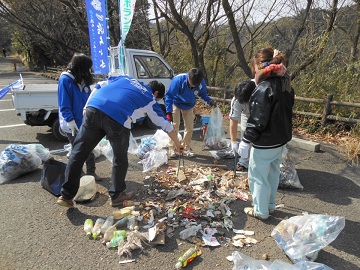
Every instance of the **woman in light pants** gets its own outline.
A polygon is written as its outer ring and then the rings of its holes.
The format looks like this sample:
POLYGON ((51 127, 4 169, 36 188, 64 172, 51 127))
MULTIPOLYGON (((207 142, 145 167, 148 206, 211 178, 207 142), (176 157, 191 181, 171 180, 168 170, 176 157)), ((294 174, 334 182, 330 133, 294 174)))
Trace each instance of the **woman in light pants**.
POLYGON ((251 181, 249 181, 249 186, 252 196, 255 212, 260 218, 265 219, 275 210, 276 202, 276 197, 280 176, 280 165, 283 161, 283 157, 282 154, 286 147, 284 144, 283 146, 271 149, 261 149, 251 148, 250 153, 250 161, 249 165, 248 176, 251 181))
POLYGON ((250 158, 248 172, 248 181, 253 201, 253 207, 247 207, 243 210, 247 215, 262 220, 266 220, 275 210, 275 201, 279 182, 280 170, 280 165, 283 160, 282 153, 286 145, 292 138, 292 108, 294 104, 294 92, 291 86, 289 73, 283 67, 284 73, 281 74, 273 72, 274 68, 281 67, 285 60, 284 56, 278 51, 271 48, 264 48, 257 52, 252 63, 255 74, 255 81, 257 85, 249 100, 250 108, 250 115, 247 122, 243 138, 239 146, 238 154, 246 158, 249 154, 250 147, 251 145, 250 158), (265 76, 258 76, 265 73, 265 76))

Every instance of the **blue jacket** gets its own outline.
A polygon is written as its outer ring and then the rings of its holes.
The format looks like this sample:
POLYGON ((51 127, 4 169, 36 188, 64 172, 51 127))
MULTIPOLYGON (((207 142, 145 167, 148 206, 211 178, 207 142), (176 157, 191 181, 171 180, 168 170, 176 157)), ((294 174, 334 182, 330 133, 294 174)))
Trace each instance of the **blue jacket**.
POLYGON ((90 99, 86 107, 93 107, 103 112, 120 124, 131 130, 132 124, 144 119, 147 115, 154 124, 162 128, 164 131, 169 132, 173 130, 173 127, 166 118, 160 106, 157 102, 150 87, 128 76, 120 76, 108 84, 102 87, 95 92, 90 99))
POLYGON ((83 109, 91 93, 90 86, 86 85, 81 85, 77 84, 74 80, 74 76, 67 72, 63 72, 59 78, 58 87, 58 96, 59 114, 60 128, 65 132, 71 133, 71 131, 67 125, 67 122, 74 120, 79 128, 81 126, 83 118, 83 109))
POLYGON ((176 76, 172 79, 171 83, 167 92, 166 91, 165 100, 166 112, 173 112, 172 104, 176 105, 179 109, 188 110, 194 107, 196 103, 196 97, 199 97, 204 103, 208 104, 211 100, 207 93, 207 88, 204 79, 198 87, 190 88, 188 82, 188 73, 183 73, 176 76))

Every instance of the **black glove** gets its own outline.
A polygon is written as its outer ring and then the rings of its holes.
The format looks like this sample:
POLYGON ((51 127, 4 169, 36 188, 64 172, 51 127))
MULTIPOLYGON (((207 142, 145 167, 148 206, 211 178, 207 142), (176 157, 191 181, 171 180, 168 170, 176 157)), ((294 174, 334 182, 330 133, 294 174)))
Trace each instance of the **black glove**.
POLYGON ((173 120, 172 113, 166 113, 166 118, 167 118, 169 122, 173 122, 173 120))
POLYGON ((217 106, 216 102, 213 100, 212 99, 209 103, 209 104, 212 108, 216 108, 217 106))

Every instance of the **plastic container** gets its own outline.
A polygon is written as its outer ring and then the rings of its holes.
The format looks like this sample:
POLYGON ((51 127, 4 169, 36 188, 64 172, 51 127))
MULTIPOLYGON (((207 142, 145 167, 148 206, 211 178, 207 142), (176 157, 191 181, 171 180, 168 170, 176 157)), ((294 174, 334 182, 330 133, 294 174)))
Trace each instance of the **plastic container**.
POLYGON ((135 206, 128 206, 130 207, 125 207, 120 209, 113 212, 112 214, 115 220, 116 219, 121 219, 126 216, 130 215, 131 213, 135 208, 135 206))
POLYGON ((114 248, 118 247, 118 246, 120 242, 125 240, 126 236, 126 231, 124 230, 117 230, 113 232, 113 237, 110 242, 106 243, 106 246, 109 248, 114 248))
POLYGON ((107 217, 104 223, 101 227, 101 234, 104 234, 110 226, 112 226, 114 222, 114 217, 111 215, 107 217))
POLYGON ((92 235, 93 239, 95 239, 100 235, 101 231, 101 227, 105 221, 103 218, 98 218, 96 221, 92 231, 92 235))
POLYGON ((97 191, 95 180, 94 176, 90 175, 85 175, 80 178, 80 185, 78 191, 73 200, 77 202, 80 202, 89 200, 93 198, 97 191))
POLYGON ((195 259, 198 255, 200 255, 199 251, 196 247, 196 246, 187 250, 177 261, 175 268, 178 269, 182 267, 186 267, 188 263, 189 263, 195 259))
POLYGON ((89 238, 91 237, 94 224, 92 219, 86 219, 84 223, 84 231, 89 238))
POLYGON ((113 226, 117 227, 115 228, 118 229, 125 228, 127 227, 128 219, 129 221, 128 216, 126 216, 122 218, 116 222, 113 226))
POLYGON ((111 226, 107 229, 105 233, 104 232, 103 243, 106 244, 108 242, 110 242, 113 236, 113 235, 117 228, 116 228, 114 224, 113 226, 111 226))
POLYGON ((201 121, 202 126, 204 126, 208 124, 210 119, 210 116, 202 116, 201 121))

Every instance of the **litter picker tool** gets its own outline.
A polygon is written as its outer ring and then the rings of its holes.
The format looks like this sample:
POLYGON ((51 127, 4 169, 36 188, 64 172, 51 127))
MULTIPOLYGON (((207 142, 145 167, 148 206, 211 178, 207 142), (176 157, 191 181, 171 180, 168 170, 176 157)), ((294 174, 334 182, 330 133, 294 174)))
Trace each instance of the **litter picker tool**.
POLYGON ((234 177, 236 177, 237 165, 238 155, 237 150, 234 155, 235 155, 234 162, 234 177))
POLYGON ((177 179, 178 181, 182 181, 186 179, 186 177, 184 173, 185 168, 184 163, 184 156, 182 152, 179 156, 179 160, 178 164, 177 173, 176 172, 177 179), (180 172, 181 159, 182 160, 183 170, 181 170, 180 172))

